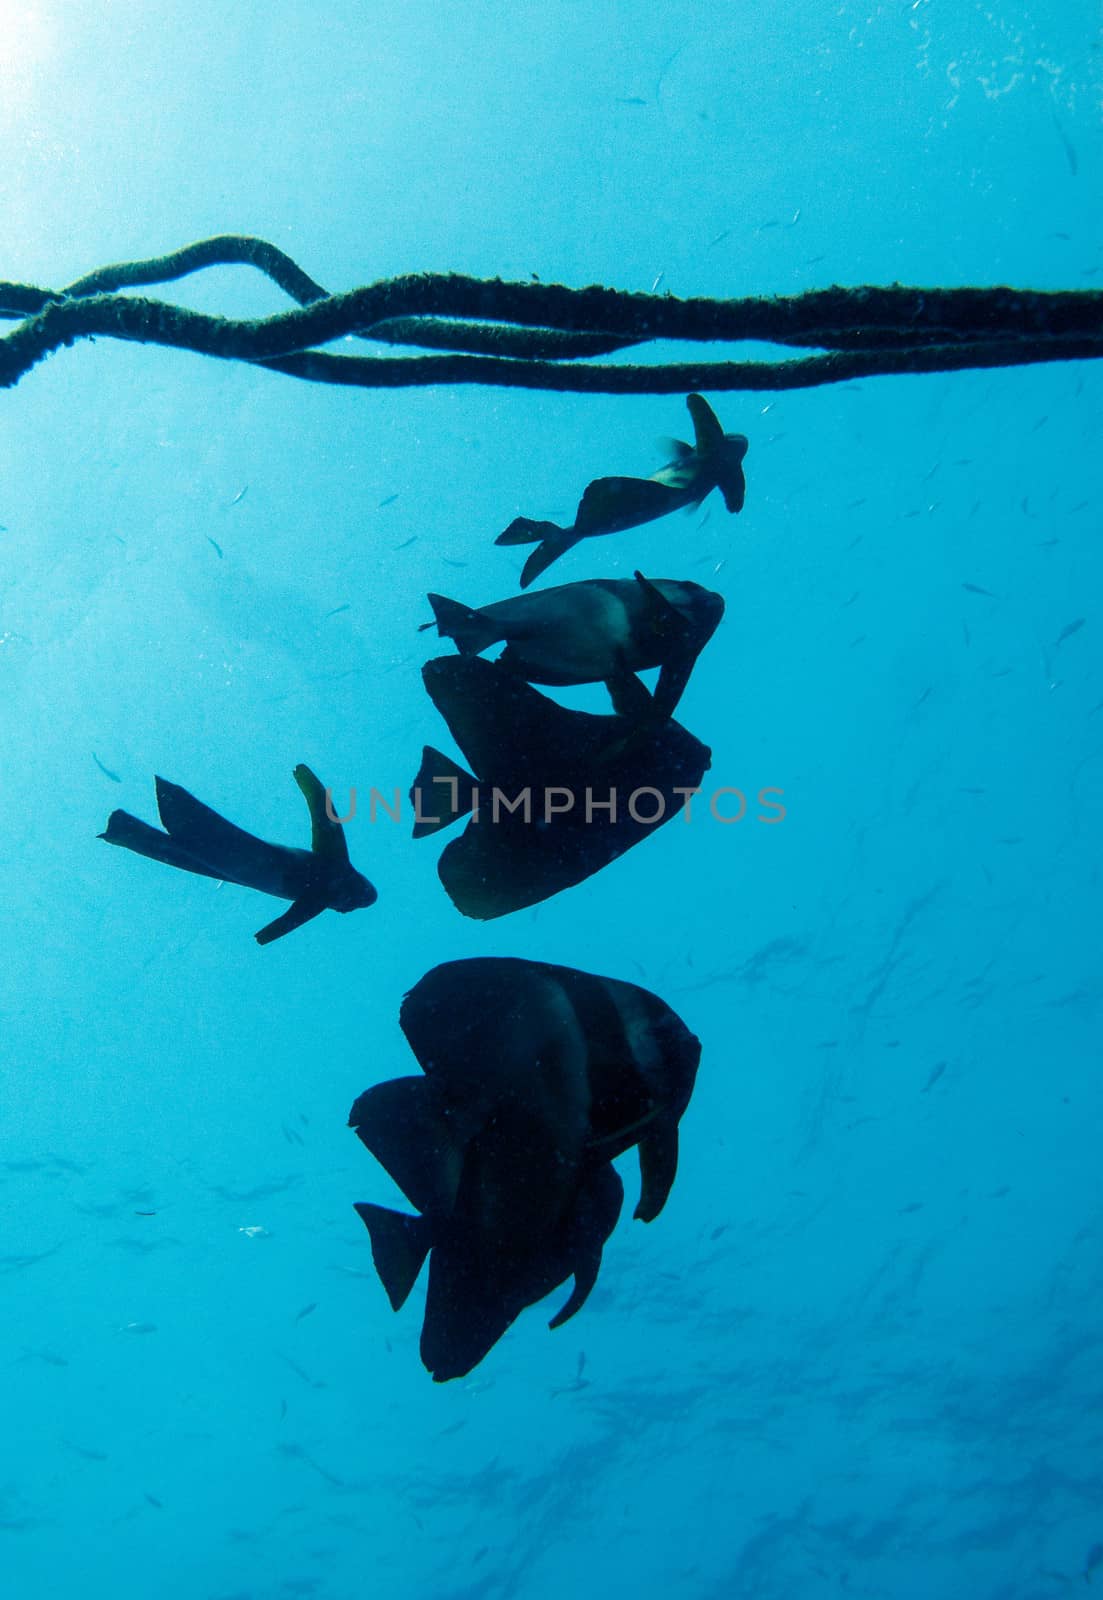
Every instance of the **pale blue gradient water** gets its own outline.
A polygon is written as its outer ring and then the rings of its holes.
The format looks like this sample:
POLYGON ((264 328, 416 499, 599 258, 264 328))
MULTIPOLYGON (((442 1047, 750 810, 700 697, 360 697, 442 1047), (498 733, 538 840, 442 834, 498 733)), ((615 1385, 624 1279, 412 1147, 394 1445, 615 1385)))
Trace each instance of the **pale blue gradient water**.
MULTIPOLYGON (((387 393, 336 391, 184 354, 101 341, 58 353, 0 399, 0 609, 4 805, 0 1230, 0 1586, 5 1596, 506 1600, 581 1595, 1030 1599, 1079 1588, 1102 1527, 1100 1398, 1099 813, 1103 792, 1098 373, 1086 364, 869 382, 797 394, 713 397, 725 425, 750 436, 746 512, 671 519, 571 553, 553 580, 646 573, 716 583, 729 610, 683 702, 682 719, 713 748, 717 784, 785 789, 783 825, 675 823, 604 873, 533 911, 484 926, 460 918, 434 876, 438 846, 389 823, 348 825, 354 859, 381 890, 374 910, 320 920, 265 951, 251 940, 274 903, 108 850, 94 838, 116 804, 150 818, 159 771, 262 834, 299 843, 306 817, 290 771, 304 759, 337 788, 408 785, 424 740, 450 744, 419 683, 427 588, 476 604, 512 593, 519 557, 491 540, 517 514, 566 518, 590 476, 655 469, 655 436, 687 431, 682 399, 554 396, 463 388, 387 393), (417 1362, 418 1304, 392 1315, 351 1202, 392 1193, 344 1123, 362 1088, 415 1067, 396 1024, 400 996, 436 961, 478 954, 529 955, 644 982, 680 1010, 705 1045, 672 1202, 653 1226, 621 1221, 585 1312, 555 1335, 530 1311, 469 1380, 436 1388, 417 1362)), ((0 62, 0 277, 49 284, 224 230, 266 236, 334 290, 422 268, 725 296, 864 282, 1100 285, 1099 15, 1087 0, 971 5, 428 4, 44 4, 5 10, 0 62)), ((180 285, 186 304, 258 315, 285 302, 242 267, 180 285)))

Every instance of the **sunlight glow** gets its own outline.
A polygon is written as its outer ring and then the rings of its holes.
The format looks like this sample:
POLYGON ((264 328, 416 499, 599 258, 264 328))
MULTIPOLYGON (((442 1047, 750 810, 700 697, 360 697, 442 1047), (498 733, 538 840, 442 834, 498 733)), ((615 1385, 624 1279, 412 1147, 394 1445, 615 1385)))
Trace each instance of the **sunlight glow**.
POLYGON ((0 0, 0 116, 6 120, 25 108, 32 100, 39 69, 52 55, 54 31, 52 22, 40 8, 14 0, 0 0))

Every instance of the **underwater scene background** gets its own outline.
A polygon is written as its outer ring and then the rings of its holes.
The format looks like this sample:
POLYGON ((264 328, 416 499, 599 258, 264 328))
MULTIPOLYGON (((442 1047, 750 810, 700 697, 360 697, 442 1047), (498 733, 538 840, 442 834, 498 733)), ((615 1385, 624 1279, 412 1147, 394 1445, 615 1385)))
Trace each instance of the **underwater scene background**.
MULTIPOLYGON (((156 1594, 168 1600, 643 1595, 1041 1598, 1101 1581, 1099 816, 1103 795, 1099 374, 1087 363, 864 381, 798 392, 709 396, 726 429, 748 435, 746 510, 732 520, 718 503, 575 548, 548 581, 645 574, 703 582, 728 604, 677 714, 714 752, 706 785, 739 787, 752 801, 738 825, 695 813, 553 901, 486 925, 459 916, 435 877, 438 843, 362 813, 346 825, 352 859, 379 889, 378 905, 348 919, 326 916, 264 950, 252 940, 274 903, 105 849, 95 838, 116 805, 152 819, 159 772, 266 838, 307 842, 293 767, 306 761, 336 793, 407 790, 426 742, 451 747, 420 681, 430 589, 477 606, 515 594, 522 555, 492 540, 518 514, 566 520, 591 477, 656 470, 662 435, 686 433, 683 398, 556 395, 475 387, 342 391, 178 352, 102 340, 54 354, 0 402, 0 655, 4 893, 0 1102, 0 1588, 14 1600, 156 1594), (651 1227, 630 1220, 637 1174, 589 1304, 562 1330, 544 1326, 558 1301, 525 1313, 469 1378, 434 1386, 417 1358, 418 1299, 392 1314, 352 1202, 397 1198, 345 1122, 368 1085, 417 1070, 397 1023, 400 999, 434 963, 485 954, 561 963, 646 985, 676 1009, 704 1046, 671 1201, 651 1227), (754 794, 783 790, 784 820, 757 823, 754 794)), ((717 297, 862 283, 1098 287, 1101 71, 1094 3, 744 5, 406 0, 400 5, 0 5, 1 277, 46 286, 224 231, 269 238, 332 290, 428 269, 717 297)), ((189 277, 165 295, 212 312, 264 316, 287 302, 259 273, 236 267, 189 277)), ((604 710, 598 689, 563 692, 565 704, 604 710)))

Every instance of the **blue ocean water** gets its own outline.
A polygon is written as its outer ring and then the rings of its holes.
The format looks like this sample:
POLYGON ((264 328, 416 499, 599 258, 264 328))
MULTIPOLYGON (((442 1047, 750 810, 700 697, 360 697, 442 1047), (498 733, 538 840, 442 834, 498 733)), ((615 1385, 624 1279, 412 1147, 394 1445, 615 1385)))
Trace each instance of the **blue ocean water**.
MULTIPOLYGON (((0 677, 5 703, 0 1118, 0 1591, 16 1600, 155 1594, 167 1600, 549 1599, 561 1595, 1036 1600, 1101 1582, 1099 815, 1103 796, 1099 376, 1087 363, 868 381, 794 393, 712 396, 725 427, 749 436, 747 509, 730 519, 718 503, 572 551, 551 581, 644 572, 709 583, 728 603, 678 714, 712 749, 714 786, 784 790, 783 823, 675 822, 598 876, 533 910, 484 925, 458 916, 434 874, 439 846, 385 820, 348 823, 352 859, 380 887, 379 905, 258 949, 251 938, 276 903, 105 849, 95 838, 115 805, 152 819, 157 771, 267 838, 306 842, 293 766, 305 760, 337 791, 407 788, 425 742, 451 744, 419 681, 429 589, 478 605, 514 593, 520 555, 491 541, 516 514, 567 519, 592 476, 655 470, 659 436, 687 432, 682 398, 550 395, 467 387, 382 392, 327 389, 249 367, 104 339, 57 353, 3 395, 0 435, 0 677), (523 955, 645 983, 677 1009, 705 1046, 672 1200, 652 1226, 621 1219, 589 1305, 561 1331, 530 1310, 468 1379, 435 1387, 418 1362, 419 1295, 393 1315, 351 1203, 395 1195, 344 1123, 368 1084, 417 1070, 397 1024, 399 999, 434 963, 474 955, 523 955)), ((269 238, 332 290, 421 269, 724 297, 863 283, 1099 286, 1102 72, 1094 4, 644 5, 642 0, 227 6, 44 3, 1 8, 2 278, 48 285, 223 231, 269 238)), ((165 290, 182 304, 245 316, 282 309, 284 296, 249 268, 222 268, 165 290)))

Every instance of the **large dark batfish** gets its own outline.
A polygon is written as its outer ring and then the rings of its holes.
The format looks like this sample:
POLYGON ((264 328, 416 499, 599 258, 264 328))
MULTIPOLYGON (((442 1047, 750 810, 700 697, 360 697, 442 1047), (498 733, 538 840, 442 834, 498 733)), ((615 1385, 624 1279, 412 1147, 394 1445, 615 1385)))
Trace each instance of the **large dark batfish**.
POLYGON ((428 596, 440 635, 452 638, 462 654, 477 654, 503 639, 507 645, 496 664, 526 681, 560 687, 596 682, 608 682, 616 704, 622 704, 626 678, 642 670, 661 668, 651 707, 657 716, 672 716, 698 657, 724 615, 723 597, 694 583, 665 579, 647 579, 637 571, 633 579, 592 579, 519 596, 475 609, 435 593, 428 596))
POLYGON ((414 837, 424 837, 472 811, 463 835, 446 846, 437 871, 449 895, 462 914, 485 921, 539 902, 595 873, 684 809, 685 791, 696 789, 710 764, 711 751, 674 720, 641 725, 626 739, 622 717, 595 715, 562 707, 491 662, 471 655, 432 660, 423 667, 423 681, 476 776, 428 745, 411 792, 415 807, 414 837), (612 790, 616 801, 616 817, 606 809, 612 790), (529 796, 528 817, 522 799, 529 796))
POLYGON ((343 913, 373 905, 378 895, 373 885, 351 866, 342 826, 328 814, 324 787, 310 769, 300 763, 293 775, 308 804, 312 829, 311 850, 273 845, 245 832, 196 799, 188 791, 159 777, 155 779, 158 808, 164 832, 119 809, 111 813, 102 839, 182 870, 251 888, 293 902, 289 910, 254 935, 261 945, 277 940, 328 908, 343 913))
POLYGON ((512 958, 478 958, 441 964, 426 975, 405 998, 399 1021, 426 1077, 391 1080, 368 1090, 354 1105, 349 1122, 421 1215, 415 1218, 374 1205, 356 1206, 370 1233, 377 1270, 395 1309, 402 1305, 429 1253, 430 1277, 421 1347, 424 1363, 439 1381, 461 1375, 480 1361, 518 1314, 574 1275, 574 1291, 550 1324, 557 1327, 580 1308, 597 1278, 603 1246, 618 1217, 623 1191, 609 1162, 636 1144, 642 1179, 636 1216, 650 1222, 662 1210, 677 1172, 679 1120, 689 1102, 700 1057, 700 1043, 664 1001, 636 985, 563 967, 512 958))
POLYGON ((686 402, 695 427, 695 445, 673 440, 674 459, 650 478, 610 477, 596 479, 586 487, 571 528, 523 517, 515 519, 495 541, 499 545, 538 544, 525 563, 519 583, 525 589, 558 558, 583 538, 609 534, 646 523, 682 508, 699 505, 714 488, 719 488, 729 513, 741 511, 745 496, 745 480, 742 464, 749 442, 742 434, 725 434, 713 411, 700 394, 690 394, 686 402))

